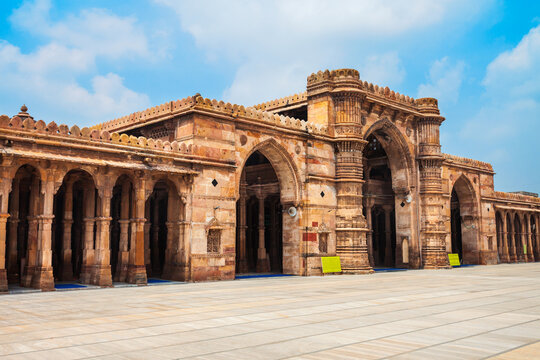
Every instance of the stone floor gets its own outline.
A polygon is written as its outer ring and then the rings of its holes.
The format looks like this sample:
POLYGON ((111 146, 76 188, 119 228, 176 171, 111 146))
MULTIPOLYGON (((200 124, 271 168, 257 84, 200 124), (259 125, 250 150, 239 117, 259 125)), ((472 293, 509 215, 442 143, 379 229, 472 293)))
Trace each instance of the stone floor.
POLYGON ((366 359, 387 358, 410 359, 476 359, 494 356, 500 359, 540 358, 540 263, 470 267, 450 270, 426 270, 380 273, 371 275, 312 277, 285 277, 168 285, 16 294, 0 296, 0 355, 6 358, 29 359, 71 359, 96 357, 110 359, 163 359, 186 358, 209 359, 268 359, 285 358, 308 359, 366 359))

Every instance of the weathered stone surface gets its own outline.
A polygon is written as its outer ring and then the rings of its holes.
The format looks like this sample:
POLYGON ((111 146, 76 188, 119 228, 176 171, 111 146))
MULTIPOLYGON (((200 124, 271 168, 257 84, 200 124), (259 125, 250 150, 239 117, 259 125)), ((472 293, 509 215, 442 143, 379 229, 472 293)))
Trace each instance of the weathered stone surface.
POLYGON ((309 75, 305 93, 249 107, 203 98, 198 94, 88 128, 35 121, 24 106, 15 117, 0 116, 0 146, 3 152, 0 167, 0 265, 0 290, 6 291, 8 282, 53 291, 55 281, 76 279, 85 283, 111 287, 112 280, 144 284, 153 276, 184 281, 231 279, 240 272, 269 271, 300 275, 321 275, 321 256, 340 256, 344 273, 370 273, 374 267, 449 268, 447 253, 458 253, 463 263, 478 264, 540 260, 540 200, 532 195, 495 192, 491 164, 441 153, 438 130, 444 121, 435 98, 414 99, 361 80, 357 70, 343 69, 309 75))

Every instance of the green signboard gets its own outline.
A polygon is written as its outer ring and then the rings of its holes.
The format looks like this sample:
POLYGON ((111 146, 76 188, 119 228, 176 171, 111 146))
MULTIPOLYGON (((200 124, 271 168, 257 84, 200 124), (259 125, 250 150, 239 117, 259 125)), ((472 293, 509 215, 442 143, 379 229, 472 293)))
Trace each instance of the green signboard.
POLYGON ((455 267, 457 266, 461 266, 459 256, 460 255, 456 254, 449 253, 448 256, 449 261, 450 265, 451 266, 455 267))
POLYGON ((341 271, 340 257, 336 256, 332 257, 321 257, 322 267, 323 273, 332 273, 341 272, 342 270, 341 271))

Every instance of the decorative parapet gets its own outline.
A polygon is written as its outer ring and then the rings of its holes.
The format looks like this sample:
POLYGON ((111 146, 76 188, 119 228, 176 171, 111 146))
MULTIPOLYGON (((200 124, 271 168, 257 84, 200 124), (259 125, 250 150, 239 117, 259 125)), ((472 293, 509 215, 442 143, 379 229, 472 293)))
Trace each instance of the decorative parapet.
POLYGON ((268 111, 300 103, 307 101, 307 92, 302 92, 304 93, 296 94, 278 99, 273 100, 263 103, 255 105, 252 107, 260 110, 268 111))
POLYGON ((115 119, 91 127, 91 129, 112 131, 124 128, 134 124, 143 123, 158 118, 162 116, 171 115, 192 107, 195 102, 195 97, 194 96, 175 101, 172 101, 147 109, 143 111, 137 112, 115 119))
POLYGON ((540 205, 540 198, 532 196, 529 196, 521 194, 496 191, 495 192, 495 196, 496 198, 501 200, 527 202, 531 203, 535 205, 540 205))
POLYGON ((357 82, 361 89, 373 96, 386 100, 398 102, 410 106, 415 106, 417 101, 413 98, 391 90, 387 87, 380 86, 364 81, 360 80, 358 71, 353 69, 340 69, 338 70, 326 70, 311 74, 307 79, 307 84, 308 88, 312 87, 316 87, 318 83, 331 82, 345 82, 350 81, 357 82))
POLYGON ((450 163, 454 163, 460 165, 464 165, 468 166, 491 172, 493 172, 493 168, 491 164, 484 162, 472 159, 457 156, 448 154, 443 154, 444 157, 446 161, 450 163))
POLYGON ((7 115, 0 115, 0 128, 14 130, 69 139, 80 139, 98 143, 107 143, 137 147, 149 150, 167 152, 175 154, 193 154, 192 145, 187 146, 183 143, 164 141, 150 138, 130 136, 126 134, 120 134, 116 132, 111 133, 106 130, 101 130, 94 128, 83 127, 82 129, 75 125, 70 128, 66 125, 57 125, 54 121, 47 124, 42 120, 36 121, 29 117, 23 120, 18 115, 10 119, 7 115))
POLYGON ((327 134, 327 128, 321 125, 315 124, 308 124, 307 121, 280 115, 258 109, 254 107, 246 107, 212 99, 204 98, 198 94, 197 95, 172 102, 167 103, 97 125, 90 128, 90 130, 94 130, 111 131, 124 129, 132 125, 141 124, 164 117, 178 114, 187 110, 194 109, 204 109, 234 117, 241 117, 248 120, 253 120, 266 123, 271 125, 285 127, 285 128, 322 134, 327 134))
POLYGON ((412 106, 416 105, 416 100, 413 98, 399 93, 391 90, 387 87, 378 86, 363 80, 363 88, 368 92, 378 97, 402 103, 407 105, 412 106))
POLYGON ((265 123, 269 125, 278 126, 290 129, 302 131, 307 131, 311 133, 326 134, 328 133, 328 128, 322 125, 309 123, 305 120, 294 118, 260 110, 253 107, 245 107, 241 105, 232 104, 205 98, 198 96, 195 100, 196 103, 194 108, 210 110, 234 117, 245 118, 243 119, 254 120, 265 123))
POLYGON ((307 78, 307 82, 308 86, 312 85, 318 82, 330 80, 328 81, 332 81, 350 79, 359 80, 359 72, 354 69, 339 69, 330 71, 329 70, 321 71, 316 72, 318 73, 313 73, 307 78))

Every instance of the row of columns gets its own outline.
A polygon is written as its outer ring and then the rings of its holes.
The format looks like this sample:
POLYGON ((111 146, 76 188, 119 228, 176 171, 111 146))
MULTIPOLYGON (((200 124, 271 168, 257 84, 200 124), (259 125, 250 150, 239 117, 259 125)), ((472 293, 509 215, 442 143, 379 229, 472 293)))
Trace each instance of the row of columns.
MULTIPOLYGON (((0 224, 0 291, 7 291, 7 273, 20 274, 20 285, 45 290, 54 290, 54 280, 52 258, 54 207, 55 195, 58 187, 55 181, 34 176, 30 185, 28 216, 27 215, 28 229, 19 234, 20 225, 19 202, 20 191, 18 178, 0 177, 0 197, 1 201, 0 224), (23 250, 23 237, 26 237, 26 249, 22 255, 17 253, 23 250), (17 269, 19 258, 25 259, 21 270, 17 269), (9 234, 6 233, 8 220, 10 224, 9 234), (10 209, 10 192, 12 193, 10 209), (10 251, 6 255, 6 247, 10 251)), ((79 281, 83 283, 105 286, 112 286, 110 239, 112 186, 105 185, 100 188, 99 196, 95 196, 95 186, 89 184, 83 191, 84 206, 82 216, 81 243, 82 261, 79 281)), ((129 196, 122 195, 122 213, 119 221, 120 229, 119 252, 113 255, 118 257, 117 273, 113 275, 116 280, 137 284, 146 284, 146 264, 145 253, 149 253, 150 234, 145 217, 145 194, 144 179, 140 179, 133 192, 134 197, 131 205, 129 196), (133 208, 133 217, 128 216, 130 204, 133 208)), ((73 205, 73 186, 75 182, 67 178, 65 183, 62 217, 56 225, 57 231, 62 231, 60 250, 58 256, 62 264, 59 274, 63 279, 73 279, 72 257, 73 253, 72 245, 73 205)), ((166 262, 171 266, 165 266, 164 272, 168 271, 170 277, 184 278, 185 274, 176 274, 177 270, 172 264, 187 263, 180 244, 176 240, 185 233, 186 222, 170 219, 166 224, 168 229, 166 262)))
POLYGON ((498 250, 500 262, 532 262, 540 260, 540 232, 538 226, 540 219, 539 214, 531 214, 502 210, 498 210, 498 218, 502 220, 502 224, 496 221, 498 245, 498 250), (520 232, 517 231, 515 224, 516 216, 519 221, 520 227, 520 232), (534 218, 535 229, 533 234, 531 227, 531 218, 534 218), (510 218, 510 229, 507 223, 510 218))
MULTIPOLYGON (((247 256, 247 238, 246 233, 248 229, 247 222, 247 213, 246 209, 248 197, 247 186, 247 182, 245 178, 245 173, 243 173, 241 178, 240 195, 238 205, 238 225, 237 227, 239 243, 239 256, 237 273, 243 273, 248 272, 249 268, 247 256)), ((264 192, 261 185, 255 185, 255 194, 258 201, 258 224, 257 222, 258 238, 257 258, 256 269, 257 272, 269 272, 271 269, 269 255, 266 248, 265 230, 265 200, 268 194, 264 192)))

